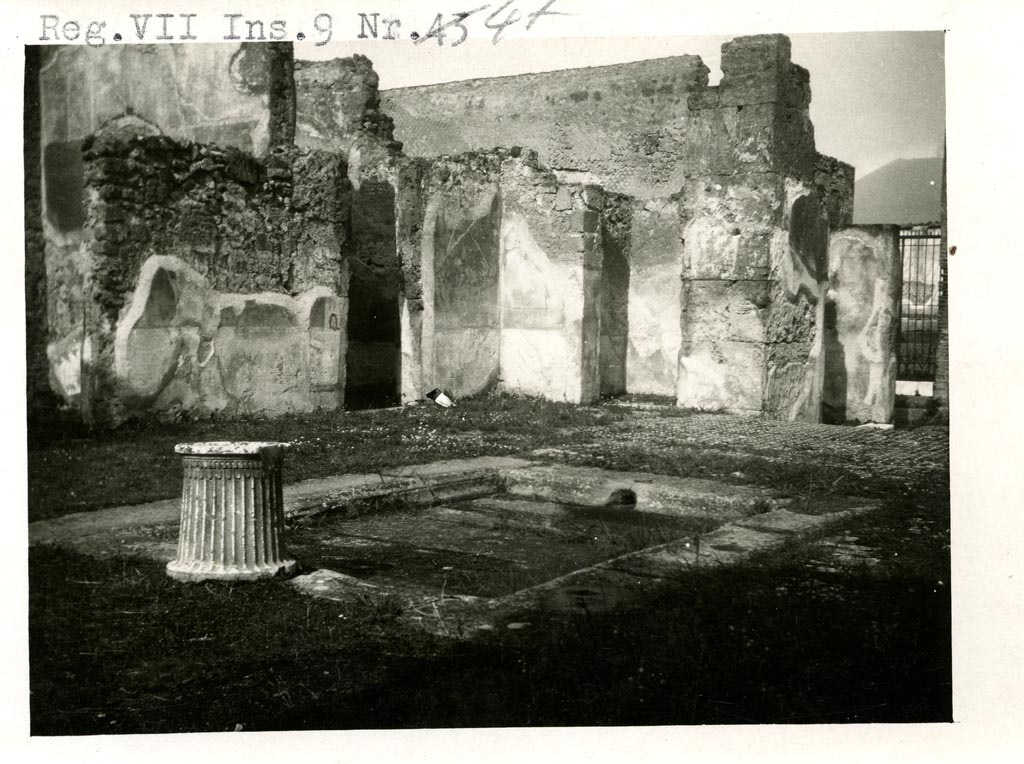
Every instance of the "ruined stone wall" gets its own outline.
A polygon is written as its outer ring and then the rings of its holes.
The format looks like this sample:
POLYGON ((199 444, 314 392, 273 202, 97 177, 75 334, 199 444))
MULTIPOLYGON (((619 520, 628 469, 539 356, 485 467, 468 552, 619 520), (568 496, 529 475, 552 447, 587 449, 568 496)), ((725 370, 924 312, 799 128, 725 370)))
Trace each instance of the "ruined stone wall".
POLYGON ((96 363, 93 329, 105 319, 94 299, 95 274, 89 239, 83 141, 114 121, 124 134, 166 135, 183 140, 207 141, 264 155, 272 146, 291 143, 294 132, 294 92, 291 79, 291 45, 228 44, 224 45, 50 46, 38 49, 39 137, 42 155, 38 167, 41 190, 37 193, 27 192, 27 211, 40 198, 38 213, 45 242, 45 274, 39 287, 47 296, 45 311, 30 312, 29 321, 46 336, 50 387, 80 407, 83 418, 93 420, 92 403, 103 398, 104 391, 87 389, 98 377, 80 372, 96 363))
POLYGON ((771 417, 785 420, 818 422, 821 418, 821 396, 825 369, 824 324, 828 281, 829 223, 825 203, 813 187, 787 179, 784 185, 786 192, 782 233, 772 250, 770 277, 768 287, 768 310, 765 318, 766 340, 764 412, 771 417))
POLYGON ((815 177, 815 184, 824 201, 831 226, 835 230, 853 225, 855 168, 834 158, 819 154, 817 158, 815 177))
POLYGON ((892 422, 894 404, 902 285, 899 227, 894 225, 846 227, 831 234, 829 254, 829 289, 826 310, 826 366, 823 394, 823 418, 830 422, 892 422))
POLYGON ((611 190, 644 197, 670 194, 677 190, 686 172, 687 142, 691 139, 686 98, 707 86, 708 69, 697 56, 683 56, 636 63, 461 82, 384 91, 381 107, 395 119, 395 135, 410 156, 449 155, 501 146, 525 146, 537 151, 540 160, 566 181, 598 183, 611 190))
POLYGON ((791 62, 790 40, 777 34, 739 38, 722 46, 722 83, 708 88, 706 67, 694 56, 616 66, 385 91, 382 106, 395 117, 395 134, 412 154, 440 154, 500 144, 528 145, 562 180, 586 180, 641 198, 635 205, 619 202, 595 209, 601 220, 600 387, 607 394, 623 391, 675 395, 678 404, 817 421, 824 370, 823 329, 828 227, 848 223, 852 209, 853 168, 816 153, 808 108, 811 95, 808 71, 791 62), (625 338, 624 364, 614 362, 625 338))
MULTIPOLYGON (((688 90, 685 119, 665 118, 678 128, 672 150, 673 195, 655 195, 658 185, 646 185, 641 201, 590 187, 552 186, 539 165, 530 173, 512 172, 506 160, 501 173, 501 384, 509 388, 558 398, 557 386, 544 369, 560 374, 564 365, 555 359, 579 342, 581 399, 593 399, 592 364, 596 364, 597 393, 629 392, 674 395, 680 405, 818 421, 824 368, 823 327, 829 216, 847 217, 852 191, 852 168, 816 154, 808 110, 810 95, 808 72, 790 62, 789 41, 780 35, 737 39, 723 47, 723 81, 712 89, 703 82, 688 90), (563 331, 573 320, 544 305, 560 305, 559 283, 573 299, 582 294, 579 333, 563 331), (559 249, 574 236, 592 249, 575 274, 572 255, 559 249), (590 348, 592 325, 597 325, 597 349, 590 348), (574 214, 567 227, 557 213, 574 214), (529 174, 532 188, 521 182, 529 174)), ((494 140, 504 128, 493 111, 515 92, 524 103, 538 105, 517 89, 528 84, 543 97, 583 78, 583 71, 515 80, 481 81, 414 90, 437 115, 475 108, 488 117, 469 115, 467 125, 431 141, 478 133, 494 140)), ((606 75, 639 77, 638 68, 610 67, 606 75)), ((555 164, 561 177, 593 177, 583 173, 555 164)), ((647 94, 653 100, 681 92, 669 87, 647 94)), ((559 101, 560 109, 592 99, 580 96, 559 101)), ((633 167, 624 170, 631 180, 652 178, 633 167)), ((590 124, 564 111, 564 123, 590 124)), ((649 171, 656 153, 641 154, 649 171)), ((618 123, 602 114, 613 132, 618 123)), ((529 129, 542 130, 547 123, 539 121, 529 129)))
POLYGON ((386 146, 396 150, 402 145, 394 141, 394 126, 392 118, 381 110, 381 96, 379 90, 379 78, 368 58, 357 54, 352 57, 313 62, 309 61, 294 61, 294 79, 296 94, 296 140, 299 145, 345 152, 376 139, 386 146))
POLYGON ((822 332, 827 273, 828 222, 822 202, 812 187, 775 173, 727 176, 688 185, 681 201, 683 219, 682 336, 676 397, 679 405, 705 409, 722 409, 737 413, 763 413, 786 420, 818 421, 823 364, 822 332))
POLYGON ((530 147, 562 180, 602 184, 607 189, 643 198, 666 197, 678 191, 686 178, 723 173, 776 171, 813 182, 818 159, 807 107, 810 100, 809 72, 790 61, 790 40, 781 34, 736 38, 722 47, 722 79, 719 86, 708 88, 708 70, 698 56, 684 56, 617 65, 397 89, 383 92, 382 108, 395 119, 395 136, 412 156, 433 156, 508 145, 530 147))
POLYGON ((635 204, 630 225, 630 271, 628 285, 628 338, 625 389, 631 393, 652 394, 675 397, 682 335, 681 319, 683 307, 682 285, 684 232, 682 212, 678 198, 662 198, 635 204))
POLYGON ((781 226, 780 214, 784 203, 782 178, 773 173, 717 177, 688 184, 681 199, 686 223, 683 233, 681 344, 677 385, 677 402, 683 406, 746 413, 761 412, 764 394, 766 314, 769 302, 769 275, 772 244, 781 226))
POLYGON ((723 75, 719 85, 694 93, 689 100, 690 118, 693 123, 686 160, 689 178, 731 174, 775 172, 808 182, 813 180, 818 156, 814 144, 814 134, 808 111, 811 95, 808 70, 791 62, 790 40, 782 35, 759 35, 737 38, 722 45, 721 66, 723 75))
POLYGON ((423 284, 427 310, 425 317, 426 331, 434 340, 426 346, 423 364, 428 384, 448 391, 455 396, 474 395, 493 387, 498 380, 500 339, 499 290, 501 203, 499 189, 501 157, 492 155, 469 155, 433 162, 420 187, 423 197, 422 256, 421 267, 425 276, 423 284))
POLYGON ((818 421, 824 364, 822 334, 827 276, 828 210, 816 183, 819 161, 808 111, 810 99, 809 74, 791 61, 789 39, 775 34, 737 39, 723 45, 721 84, 692 98, 690 105, 706 139, 692 165, 696 170, 679 195, 685 227, 683 235, 682 338, 677 386, 678 405, 769 415, 788 420, 818 421))
POLYGON ((25 262, 24 280, 26 315, 26 401, 30 416, 49 413, 55 403, 49 389, 49 365, 46 351, 47 343, 47 307, 48 301, 46 275, 45 246, 42 218, 41 140, 39 71, 40 67, 40 49, 36 47, 25 47, 23 152, 24 162, 24 202, 25 262))
POLYGON ((341 153, 347 160, 349 176, 353 189, 352 242, 347 358, 347 395, 352 406, 397 404, 401 363, 400 315, 405 278, 398 252, 397 227, 397 179, 403 158, 392 135, 392 121, 379 109, 378 77, 367 57, 358 55, 348 58, 317 62, 298 61, 295 65, 296 115, 296 146, 341 153))
MULTIPOLYGON (((177 142, 163 136, 127 136, 113 124, 85 143, 86 238, 75 258, 52 262, 51 292, 74 288, 85 317, 55 315, 50 324, 55 347, 82 334, 91 347, 87 357, 79 358, 79 384, 96 407, 95 420, 118 420, 136 410, 181 408, 197 412, 274 413, 337 406, 341 399, 348 271, 344 249, 349 221, 350 191, 345 163, 333 154, 281 149, 262 162, 238 149, 177 142)), ((64 397, 73 398, 74 391, 64 384, 64 397)), ((73 371, 76 358, 69 356, 65 364, 73 371)))
POLYGON ((679 405, 817 421, 825 372, 824 320, 829 228, 850 221, 853 168, 816 153, 809 115, 809 75, 790 61, 789 39, 767 35, 739 38, 723 46, 721 85, 707 87, 707 68, 694 57, 379 93, 373 66, 364 57, 293 63, 289 46, 190 46, 201 51, 118 49, 84 65, 86 52, 57 52, 41 76, 48 349, 52 382, 69 401, 104 402, 108 419, 148 407, 234 412, 304 410, 317 405, 383 405, 420 398, 434 386, 464 397, 493 387, 578 403, 624 392, 674 395, 679 405), (443 154, 429 159, 402 155, 395 131, 413 153, 443 154), (175 86, 172 96, 159 101, 160 82, 175 86), (81 139, 100 128, 83 159, 81 139), (524 144, 537 149, 489 149, 494 144, 524 144), (188 142, 208 135, 218 146, 188 142))
POLYGON ((589 187, 587 199, 593 201, 595 210, 601 213, 600 228, 603 253, 600 282, 600 347, 600 395, 605 396, 621 395, 629 390, 629 373, 637 366, 629 361, 631 319, 635 320, 635 310, 630 311, 632 270, 633 228, 637 205, 636 200, 629 196, 599 192, 597 187, 589 187))
POLYGON ((536 154, 529 152, 502 165, 501 280, 501 384, 504 389, 575 403, 595 402, 600 394, 600 299, 603 256, 600 237, 599 190, 586 186, 561 183, 537 161, 536 154))
POLYGON ((600 189, 561 183, 537 161, 536 154, 505 149, 430 160, 414 160, 405 166, 399 190, 399 247, 408 276, 403 297, 403 400, 418 398, 434 386, 459 395, 472 395, 496 385, 499 389, 577 403, 596 400, 600 393, 600 301, 602 260, 600 214, 603 198, 600 189), (414 283, 414 261, 420 264, 419 284, 414 283))
POLYGON ((130 112, 176 139, 235 147, 259 155, 290 139, 289 132, 294 130, 294 111, 291 72, 291 44, 267 43, 227 43, 221 44, 166 45, 47 46, 42 49, 42 128, 44 147, 56 154, 76 153, 67 144, 79 142, 114 117, 130 112))

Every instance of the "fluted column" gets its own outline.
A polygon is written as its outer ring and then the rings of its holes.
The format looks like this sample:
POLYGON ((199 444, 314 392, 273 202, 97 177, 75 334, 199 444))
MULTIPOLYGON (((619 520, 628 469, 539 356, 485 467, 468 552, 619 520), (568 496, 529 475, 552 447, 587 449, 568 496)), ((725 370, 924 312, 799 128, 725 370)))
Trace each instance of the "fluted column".
POLYGON ((284 519, 281 476, 283 444, 262 442, 208 442, 176 445, 175 451, 183 456, 184 475, 177 559, 167 565, 167 574, 181 581, 217 580, 248 580, 291 574, 296 568, 296 561, 287 559, 284 543, 284 519))

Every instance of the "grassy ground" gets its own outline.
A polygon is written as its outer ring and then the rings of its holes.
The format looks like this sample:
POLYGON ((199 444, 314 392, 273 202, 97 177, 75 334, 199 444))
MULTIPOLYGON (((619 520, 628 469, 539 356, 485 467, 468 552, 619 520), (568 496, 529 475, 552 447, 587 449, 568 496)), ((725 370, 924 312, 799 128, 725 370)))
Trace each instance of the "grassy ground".
POLYGON ((873 493, 884 498, 884 509, 856 520, 843 533, 871 549, 877 564, 851 565, 838 559, 834 546, 816 541, 728 570, 692 572, 647 607, 621 613, 587 615, 499 633, 473 645, 450 642, 400 624, 401 604, 389 597, 371 597, 346 605, 305 598, 280 581, 238 585, 187 585, 169 580, 159 562, 130 558, 96 559, 51 546, 30 549, 30 651, 32 732, 39 735, 226 730, 537 725, 787 722, 949 721, 951 710, 948 477, 936 471, 900 485, 894 477, 872 482, 839 465, 824 467, 809 456, 778 460, 770 454, 722 454, 693 447, 665 449, 655 443, 617 444, 636 413, 617 407, 578 407, 499 397, 465 402, 452 411, 431 407, 234 422, 171 423, 95 433, 63 428, 34 429, 29 444, 30 516, 34 518, 175 496, 180 490, 180 465, 172 446, 181 441, 236 438, 292 441, 286 480, 483 454, 509 454, 592 443, 570 460, 618 468, 708 477, 799 491, 826 505, 831 493, 873 493))
POLYGON ((651 605, 631 612, 581 616, 502 633, 477 644, 449 643, 395 623, 401 607, 387 598, 371 598, 349 605, 306 599, 278 581, 247 585, 185 585, 169 580, 158 563, 127 559, 96 560, 53 548, 33 548, 30 559, 32 728, 36 735, 234 730, 540 725, 949 721, 951 713, 950 618, 947 522, 937 504, 892 500, 882 512, 859 519, 849 532, 878 548, 879 565, 828 570, 829 548, 811 543, 734 569, 689 574, 651 605))
MULTIPOLYGON (((372 411, 339 411, 261 419, 130 424, 115 430, 90 431, 74 424, 30 425, 28 447, 29 521, 112 506, 130 505, 178 496, 181 489, 181 459, 172 451, 177 443, 206 440, 273 440, 293 443, 284 465, 284 482, 349 473, 372 473, 376 470, 443 459, 489 455, 527 455, 535 449, 551 448, 570 451, 551 458, 574 464, 679 476, 704 477, 731 483, 770 484, 808 497, 831 492, 861 493, 882 496, 914 493, 920 486, 875 474, 868 481, 843 464, 814 464, 800 454, 756 453, 728 453, 695 447, 629 441, 619 438, 641 412, 621 406, 577 406, 527 398, 491 396, 463 401, 454 410, 428 405, 372 411)), ((660 417, 687 417, 699 412, 665 406, 657 412, 660 417)))
POLYGON ((485 455, 509 455, 547 446, 561 446, 585 439, 589 430, 624 421, 630 413, 598 407, 582 407, 526 398, 493 396, 461 402, 457 408, 443 409, 432 404, 398 409, 356 412, 340 411, 262 419, 131 424, 112 431, 90 431, 74 424, 30 426, 28 447, 29 519, 33 520, 110 506, 131 505, 180 495, 181 487, 180 459, 173 450, 176 443, 209 440, 275 440, 294 444, 285 462, 285 482, 427 462, 434 460, 485 455))

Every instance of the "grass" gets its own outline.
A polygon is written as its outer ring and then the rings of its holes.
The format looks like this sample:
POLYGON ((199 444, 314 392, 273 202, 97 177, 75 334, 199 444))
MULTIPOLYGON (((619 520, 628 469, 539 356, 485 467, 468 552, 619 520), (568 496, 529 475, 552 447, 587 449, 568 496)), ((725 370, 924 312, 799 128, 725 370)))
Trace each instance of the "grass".
POLYGON ((939 495, 922 503, 894 499, 880 512, 857 519, 845 533, 877 548, 878 564, 829 570, 829 549, 811 542, 729 570, 692 571, 652 602, 634 610, 545 621, 538 615, 527 630, 498 632, 484 641, 466 644, 445 641, 400 625, 401 602, 372 596, 346 605, 305 598, 276 580, 246 585, 182 584, 166 578, 159 563, 123 558, 98 560, 47 546, 30 550, 31 730, 37 735, 154 732, 480 726, 730 723, 949 722, 951 697, 948 519, 939 495))
MULTIPOLYGON (((485 455, 525 455, 535 449, 558 448, 558 461, 628 471, 653 472, 666 475, 709 478, 725 482, 768 484, 801 496, 837 492, 887 495, 896 492, 909 495, 922 486, 908 485, 902 476, 862 475, 853 465, 813 463, 800 455, 767 450, 729 453, 685 445, 619 442, 619 436, 640 413, 623 406, 577 406, 528 398, 495 395, 461 401, 457 408, 445 409, 432 405, 359 412, 342 411, 229 421, 210 420, 128 424, 116 430, 89 430, 71 423, 30 426, 28 443, 29 519, 34 520, 113 506, 131 505, 178 496, 181 489, 180 459, 172 451, 177 443, 206 440, 276 440, 293 444, 284 466, 284 482, 349 473, 362 473, 437 460, 485 455)), ((684 417, 699 413, 682 409, 667 409, 658 416, 684 417)))
MULTIPOLYGON (((745 448, 744 452, 729 453, 693 445, 674 445, 668 448, 658 442, 621 444, 611 440, 605 440, 558 454, 557 461, 575 465, 625 471, 645 472, 671 476, 703 478, 726 483, 767 485, 797 497, 803 497, 813 502, 824 496, 837 493, 884 497, 894 494, 909 496, 930 488, 935 476, 926 470, 909 477, 904 471, 892 474, 867 474, 855 464, 845 464, 835 461, 823 462, 799 453, 788 453, 777 450, 745 448)), ((948 488, 948 476, 942 477, 948 488)))
POLYGON ((133 422, 115 430, 90 430, 71 423, 30 426, 28 448, 29 512, 30 521, 110 506, 131 505, 180 495, 181 485, 180 459, 173 450, 176 443, 207 440, 272 440, 292 443, 285 465, 284 482, 356 472, 371 473, 380 469, 451 458, 522 453, 531 449, 571 443, 584 438, 591 428, 604 428, 624 420, 629 414, 598 407, 584 407, 509 396, 489 396, 460 402, 457 408, 445 409, 430 404, 398 409, 355 412, 343 411, 228 421, 133 422))
MULTIPOLYGON (((373 412, 337 412, 270 420, 183 422, 129 426, 107 433, 66 427, 31 428, 29 446, 30 518, 177 496, 181 480, 175 442, 230 438, 286 440, 296 444, 286 463, 286 481, 481 454, 518 454, 537 448, 562 448, 571 463, 768 485, 806 499, 809 507, 838 493, 871 493, 884 499, 884 509, 851 522, 829 540, 869 547, 877 562, 839 565, 835 549, 811 541, 731 569, 693 570, 657 599, 629 611, 548 620, 539 613, 526 630, 500 630, 473 644, 447 641, 403 625, 403 602, 383 594, 343 604, 306 598, 279 580, 241 585, 185 584, 169 580, 159 562, 125 557, 97 559, 47 545, 30 549, 30 652, 32 733, 39 735, 244 730, 536 725, 949 721, 951 710, 948 475, 937 467, 918 470, 911 480, 890 474, 865 476, 854 464, 814 463, 806 454, 731 454, 693 447, 619 441, 636 413, 622 406, 576 407, 526 399, 489 397, 446 410, 432 406, 373 412)), ((520 587, 522 578, 512 570, 495 570, 486 586, 520 587)), ((656 542, 664 530, 640 528, 627 544, 656 542)))
MULTIPOLYGON (((42 546, 31 550, 30 607, 31 714, 33 734, 89 734, 133 732, 169 732, 269 728, 281 711, 314 705, 333 695, 346 696, 382 678, 379 656, 398 641, 389 628, 395 610, 389 602, 367 600, 342 610, 325 602, 304 598, 280 581, 244 585, 175 583, 156 562, 125 558, 100 560, 42 546)), ((404 654, 397 663, 436 653, 429 637, 410 632, 401 639, 404 654)))

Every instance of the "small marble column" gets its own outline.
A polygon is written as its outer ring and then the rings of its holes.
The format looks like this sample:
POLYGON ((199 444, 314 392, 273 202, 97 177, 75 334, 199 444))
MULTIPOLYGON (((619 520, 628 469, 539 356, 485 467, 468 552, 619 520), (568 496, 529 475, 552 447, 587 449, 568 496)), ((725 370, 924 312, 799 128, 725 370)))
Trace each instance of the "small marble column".
POLYGON ((281 474, 282 454, 285 444, 265 442, 207 442, 176 445, 175 452, 183 456, 184 476, 177 558, 166 565, 168 575, 180 581, 221 580, 251 580, 294 573, 296 562, 285 558, 283 526, 284 520, 281 474))

